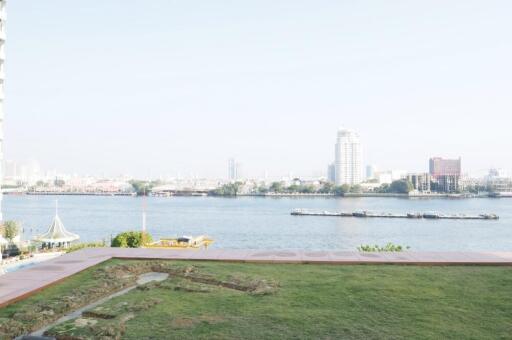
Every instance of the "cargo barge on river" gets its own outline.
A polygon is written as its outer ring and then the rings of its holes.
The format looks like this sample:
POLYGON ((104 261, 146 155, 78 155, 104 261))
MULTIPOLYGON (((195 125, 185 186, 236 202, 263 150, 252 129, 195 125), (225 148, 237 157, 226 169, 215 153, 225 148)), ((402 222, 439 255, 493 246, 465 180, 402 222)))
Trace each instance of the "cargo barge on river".
POLYGON ((495 214, 480 214, 476 215, 458 214, 444 214, 432 212, 426 213, 377 213, 368 211, 350 212, 340 212, 318 211, 313 211, 302 209, 296 209, 291 212, 291 215, 298 216, 320 216, 343 217, 370 218, 398 218, 421 219, 454 219, 477 220, 498 220, 499 216, 495 214))

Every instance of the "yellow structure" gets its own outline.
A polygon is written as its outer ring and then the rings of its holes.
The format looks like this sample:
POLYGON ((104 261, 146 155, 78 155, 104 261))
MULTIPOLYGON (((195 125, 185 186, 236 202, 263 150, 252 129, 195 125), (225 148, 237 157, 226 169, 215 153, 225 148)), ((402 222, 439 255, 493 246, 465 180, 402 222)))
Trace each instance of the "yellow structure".
POLYGON ((144 248, 171 249, 193 249, 206 248, 214 242, 211 238, 203 235, 196 237, 186 237, 186 236, 174 238, 163 238, 158 241, 151 243, 145 245, 144 248))

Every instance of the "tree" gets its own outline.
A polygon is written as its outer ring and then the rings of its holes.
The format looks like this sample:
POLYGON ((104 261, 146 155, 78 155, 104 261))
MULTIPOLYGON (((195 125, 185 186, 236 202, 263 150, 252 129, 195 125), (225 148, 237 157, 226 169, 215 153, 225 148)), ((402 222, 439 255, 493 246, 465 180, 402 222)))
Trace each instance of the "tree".
POLYGON ((344 184, 340 186, 336 186, 334 189, 334 193, 338 196, 342 196, 346 193, 350 191, 350 186, 348 184, 344 184))
POLYGON ((304 185, 299 187, 299 192, 302 193, 315 193, 316 191, 316 190, 315 186, 311 185, 304 185))
POLYGON ((151 182, 136 180, 131 180, 129 183, 131 184, 134 191, 136 192, 137 196, 147 196, 152 190, 154 186, 159 185, 159 184, 160 183, 155 181, 151 182))
POLYGON ((269 189, 268 188, 264 186, 261 186, 257 188, 257 192, 263 194, 264 194, 268 193, 269 189))
POLYGON ((289 186, 286 190, 288 192, 294 193, 299 192, 300 188, 300 186, 296 184, 293 184, 289 186))
POLYGON ((361 193, 363 191, 361 186, 356 184, 351 187, 350 188, 350 192, 353 193, 361 193))
POLYGON ((374 190, 376 191, 374 192, 381 193, 388 193, 389 191, 389 186, 390 188, 389 184, 385 183, 383 184, 378 188, 374 190))
POLYGON ((148 233, 144 233, 140 231, 126 231, 128 232, 123 232, 119 234, 112 240, 111 245, 112 247, 131 248, 138 248, 147 243, 152 242, 152 236, 148 233))
POLYGON ((270 187, 269 190, 272 192, 277 193, 281 193, 283 190, 283 184, 280 182, 273 182, 270 187))
POLYGON ((12 243, 13 239, 19 234, 19 228, 20 230, 18 223, 15 221, 6 221, 4 224, 4 237, 12 243))
POLYGON ((325 184, 324 182, 322 186, 318 191, 319 193, 323 193, 325 194, 334 192, 334 187, 335 187, 333 183, 327 182, 325 184))
POLYGON ((239 182, 234 182, 236 183, 231 183, 225 184, 218 188, 209 193, 215 196, 237 196, 243 183, 239 182))
POLYGON ((389 188, 389 192, 392 193, 398 193, 407 194, 411 191, 413 190, 413 186, 411 182, 406 180, 397 180, 392 182, 389 188))

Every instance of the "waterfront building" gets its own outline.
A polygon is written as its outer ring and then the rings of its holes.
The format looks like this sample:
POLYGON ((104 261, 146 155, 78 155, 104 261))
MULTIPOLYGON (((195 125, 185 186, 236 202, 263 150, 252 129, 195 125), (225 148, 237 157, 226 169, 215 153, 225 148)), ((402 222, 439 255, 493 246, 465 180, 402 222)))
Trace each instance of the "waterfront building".
POLYGON ((241 164, 237 162, 234 158, 232 158, 228 160, 228 180, 233 181, 235 181, 241 178, 241 164))
MULTIPOLYGON (((5 49, 5 17, 6 19, 5 10, 5 0, 0 0, 0 186, 2 182, 2 169, 1 169, 3 157, 3 129, 4 107, 4 71, 5 49)), ((3 219, 2 212, 2 194, 0 191, 0 221, 4 220, 3 219)))
POLYGON ((435 178, 435 183, 432 185, 435 189, 435 191, 445 193, 456 193, 460 191, 461 191, 460 175, 440 175, 435 178))
POLYGON ((383 171, 384 172, 380 172, 376 173, 376 178, 378 183, 382 185, 383 184, 390 184, 393 182, 393 178, 391 172, 383 171))
POLYGON ((429 159, 429 172, 432 177, 437 178, 440 176, 461 176, 461 159, 444 159, 440 157, 434 157, 429 159))
POLYGON ((376 170, 374 166, 372 165, 367 165, 366 168, 366 180, 375 179, 375 174, 376 170))
POLYGON ((440 157, 434 157, 429 159, 429 172, 432 178, 432 190, 434 191, 446 193, 453 193, 461 191, 461 159, 444 159, 440 157))
POLYGON ((425 192, 427 193, 431 191, 431 175, 428 173, 414 173, 412 174, 408 174, 407 176, 407 180, 412 183, 414 190, 418 191, 419 192, 425 192))
POLYGON ((332 163, 328 165, 327 170, 327 179, 329 182, 334 183, 336 179, 335 173, 336 175, 335 169, 335 165, 336 164, 332 163))
POLYGON ((352 185, 358 184, 362 182, 362 152, 360 138, 358 134, 350 130, 340 129, 337 134, 337 141, 335 145, 335 185, 341 185, 345 184, 352 185))
POLYGON ((487 177, 486 178, 486 186, 488 191, 494 193, 512 193, 512 178, 508 177, 503 170, 494 169, 490 169, 487 177))

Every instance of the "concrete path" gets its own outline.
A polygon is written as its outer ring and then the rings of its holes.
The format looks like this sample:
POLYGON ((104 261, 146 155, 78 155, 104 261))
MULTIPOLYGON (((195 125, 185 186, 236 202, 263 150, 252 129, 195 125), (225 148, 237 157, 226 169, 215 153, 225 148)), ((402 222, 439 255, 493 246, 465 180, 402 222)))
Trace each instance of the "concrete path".
POLYGON ((204 260, 234 262, 283 263, 353 264, 397 264, 420 265, 512 265, 512 252, 415 252, 387 253, 363 253, 351 251, 303 251, 273 250, 230 250, 224 249, 190 250, 140 249, 114 248, 93 248, 78 251, 14 272, 0 276, 0 308, 25 298, 72 275, 112 258, 133 259, 204 260))

